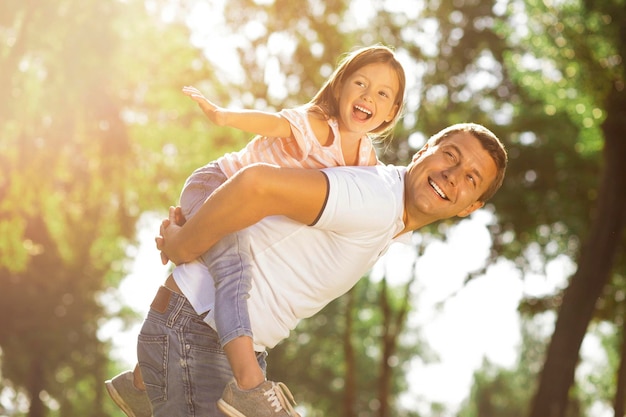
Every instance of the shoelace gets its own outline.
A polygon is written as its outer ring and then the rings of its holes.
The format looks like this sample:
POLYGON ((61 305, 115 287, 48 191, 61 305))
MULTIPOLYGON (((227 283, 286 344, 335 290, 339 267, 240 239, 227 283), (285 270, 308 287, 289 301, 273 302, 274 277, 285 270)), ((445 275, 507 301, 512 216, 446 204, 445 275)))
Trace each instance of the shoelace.
POLYGON ((264 394, 267 398, 267 400, 277 413, 284 409, 291 416, 300 417, 293 407, 296 403, 292 394, 284 383, 280 382, 276 383, 272 382, 272 388, 264 392, 264 394))

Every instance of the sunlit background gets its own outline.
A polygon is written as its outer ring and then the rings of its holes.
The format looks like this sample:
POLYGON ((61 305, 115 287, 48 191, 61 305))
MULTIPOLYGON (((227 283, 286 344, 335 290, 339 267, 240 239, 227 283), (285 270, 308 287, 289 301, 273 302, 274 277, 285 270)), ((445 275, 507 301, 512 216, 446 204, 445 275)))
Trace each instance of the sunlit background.
MULTIPOLYGON (((623 42, 618 29, 626 27, 623 1, 542 0, 340 0, 334 1, 222 0, 6 0, 0 3, 0 178, 0 416, 123 416, 105 393, 102 381, 134 365, 136 340, 143 315, 171 267, 161 265, 153 239, 169 205, 176 204, 184 179, 193 169, 242 146, 251 138, 248 133, 212 126, 195 104, 180 92, 183 85, 193 85, 222 106, 278 110, 307 102, 327 79, 343 53, 360 46, 381 43, 394 47, 407 72, 405 111, 391 142, 379 145, 380 159, 404 166, 430 135, 453 123, 469 121, 485 124, 501 137, 509 149, 510 165, 502 191, 484 208, 467 219, 430 226, 415 234, 412 246, 395 245, 355 289, 300 325, 269 357, 269 375, 286 383, 296 396, 303 417, 472 417, 541 416, 546 399, 533 403, 534 393, 556 380, 567 394, 567 417, 622 415, 625 392, 619 376, 624 316, 625 272, 623 169, 626 152, 616 145, 625 136, 623 42), (539 382, 559 310, 575 276, 588 284, 568 317, 586 324, 578 366, 552 369, 543 385, 539 382), (351 376, 341 353, 347 315, 356 319, 351 339, 358 366, 351 376), (347 404, 346 380, 357 380, 354 404, 347 404), (401 312, 406 299, 410 308, 398 329, 390 324, 401 312), (382 340, 391 336, 396 350, 385 353, 382 340), (573 316, 591 306, 593 318, 573 316), (574 374, 573 389, 559 374, 574 374), (393 371, 386 381, 382 370, 393 371)), ((564 319, 565 352, 580 352, 564 319)))

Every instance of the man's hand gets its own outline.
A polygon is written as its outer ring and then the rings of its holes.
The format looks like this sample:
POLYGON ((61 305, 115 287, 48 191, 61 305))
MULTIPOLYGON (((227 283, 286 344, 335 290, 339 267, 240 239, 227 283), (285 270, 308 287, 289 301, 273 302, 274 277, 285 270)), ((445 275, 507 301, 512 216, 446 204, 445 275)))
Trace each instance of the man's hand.
POLYGON ((169 236, 168 241, 169 243, 179 231, 186 221, 185 217, 183 216, 181 208, 179 207, 169 207, 168 218, 163 220, 160 227, 160 234, 154 239, 158 250, 160 250, 160 256, 163 265, 166 265, 170 260, 176 264, 178 264, 174 258, 170 258, 166 252, 167 249, 171 252, 171 244, 166 250, 165 235, 169 236))

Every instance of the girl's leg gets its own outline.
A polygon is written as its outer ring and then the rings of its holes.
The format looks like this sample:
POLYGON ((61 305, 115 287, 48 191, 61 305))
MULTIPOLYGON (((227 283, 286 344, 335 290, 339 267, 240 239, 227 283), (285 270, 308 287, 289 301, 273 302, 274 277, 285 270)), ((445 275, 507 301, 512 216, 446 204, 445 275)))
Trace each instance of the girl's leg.
POLYGON ((138 362, 133 370, 133 385, 138 389, 145 392, 146 388, 141 374, 141 372, 138 362))
MULTIPOLYGON (((232 369, 237 384, 242 388, 253 388, 265 381, 265 375, 259 364, 256 351, 254 351, 247 307, 247 300, 250 287, 250 281, 247 269, 250 263, 249 253, 247 247, 247 237, 243 235, 232 235, 225 238, 202 257, 215 281, 216 289, 215 321, 220 340, 232 369)), ((196 170, 187 180, 180 197, 180 203, 183 214, 187 219, 192 217, 215 189, 219 187, 227 178, 214 162, 196 170)))
POLYGON ((265 375, 258 362, 257 354, 254 350, 252 339, 247 336, 239 336, 227 343, 223 348, 233 372, 233 374, 239 388, 243 390, 247 390, 255 388, 265 381, 265 375))
POLYGON ((259 366, 253 344, 251 325, 247 307, 247 301, 251 287, 250 266, 252 261, 249 249, 249 242, 247 232, 243 231, 228 235, 201 257, 216 282, 215 319, 217 331, 220 336, 220 342, 226 354, 239 387, 243 389, 250 389, 256 387, 265 381, 265 375, 259 366))
POLYGON ((182 209, 182 213, 187 220, 193 216, 206 200, 219 186, 227 180, 227 178, 216 163, 213 162, 195 170, 187 179, 181 192, 179 203, 182 209))

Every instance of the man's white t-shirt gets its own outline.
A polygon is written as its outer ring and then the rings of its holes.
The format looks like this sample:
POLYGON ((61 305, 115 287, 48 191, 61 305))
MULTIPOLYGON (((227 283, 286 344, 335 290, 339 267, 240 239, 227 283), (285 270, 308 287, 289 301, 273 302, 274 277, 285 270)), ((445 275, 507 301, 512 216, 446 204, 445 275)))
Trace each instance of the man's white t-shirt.
MULTIPOLYGON (((406 167, 380 166, 373 167, 335 167, 321 170, 327 175, 329 189, 326 203, 316 223, 310 227, 281 216, 269 217, 243 231, 249 234, 253 261, 252 284, 248 306, 256 348, 273 347, 288 336, 299 320, 312 316, 333 300, 347 292, 372 266, 387 249, 396 235, 404 229, 403 217, 404 203, 404 178, 406 167)), ((205 266, 197 261, 175 267, 174 274, 177 284, 199 314, 213 309, 215 295, 214 282, 205 266)), ((215 328, 211 310, 205 319, 215 328)))

